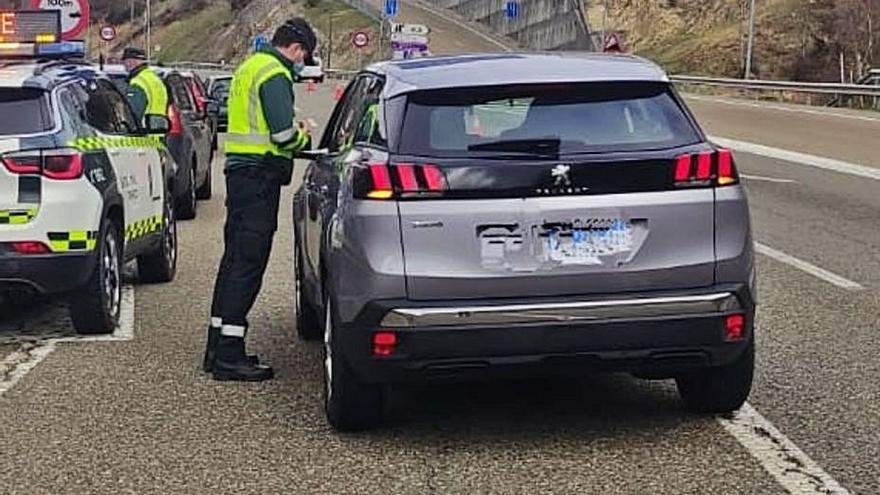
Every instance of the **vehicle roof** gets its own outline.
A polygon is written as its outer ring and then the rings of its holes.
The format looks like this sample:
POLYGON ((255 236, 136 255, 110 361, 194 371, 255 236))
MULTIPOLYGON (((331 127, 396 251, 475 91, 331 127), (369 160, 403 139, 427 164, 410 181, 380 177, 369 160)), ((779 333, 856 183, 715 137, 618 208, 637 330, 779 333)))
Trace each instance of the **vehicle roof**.
POLYGON ((13 88, 20 88, 24 87, 40 89, 48 91, 59 85, 75 79, 86 77, 95 78, 95 68, 89 64, 81 61, 67 60, 36 61, 32 60, 26 61, 0 61, 0 87, 13 88))
POLYGON ((668 76, 659 66, 647 60, 633 55, 578 52, 543 52, 539 53, 492 53, 420 58, 412 60, 380 62, 372 65, 366 70, 386 76, 385 96, 389 98, 417 90, 489 86, 516 84, 634 81, 669 82, 668 76))

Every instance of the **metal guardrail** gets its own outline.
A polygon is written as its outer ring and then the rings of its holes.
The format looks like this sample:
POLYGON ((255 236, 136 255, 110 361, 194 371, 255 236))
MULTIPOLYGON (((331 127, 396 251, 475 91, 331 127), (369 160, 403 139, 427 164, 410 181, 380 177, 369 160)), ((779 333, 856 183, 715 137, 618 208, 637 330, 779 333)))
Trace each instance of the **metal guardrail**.
POLYGON ((669 78, 675 83, 721 87, 737 89, 783 91, 800 93, 857 96, 880 97, 880 86, 861 85, 855 84, 819 83, 761 80, 751 80, 727 78, 716 78, 696 76, 675 75, 669 78))

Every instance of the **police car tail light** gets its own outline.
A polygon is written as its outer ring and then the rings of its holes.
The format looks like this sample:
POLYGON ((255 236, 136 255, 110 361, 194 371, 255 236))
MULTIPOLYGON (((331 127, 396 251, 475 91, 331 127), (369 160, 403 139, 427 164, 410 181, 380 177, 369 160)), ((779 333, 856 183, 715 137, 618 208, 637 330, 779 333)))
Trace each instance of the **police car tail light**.
POLYGON ((183 130, 180 113, 174 104, 168 106, 167 116, 170 122, 170 128, 168 134, 171 135, 178 135, 182 134, 183 130))
POLYGON ((48 153, 43 155, 43 175, 47 178, 57 180, 74 180, 80 178, 83 173, 83 160, 82 155, 74 151, 68 151, 61 150, 48 153))
POLYGON ((676 158, 673 173, 675 186, 681 188, 707 186, 726 186, 740 183, 734 163, 731 151, 727 149, 719 149, 718 151, 681 155, 676 158))
POLYGON ((83 173, 83 159, 81 154, 74 150, 59 149, 55 150, 37 151, 14 153, 3 155, 0 159, 8 171, 14 174, 23 175, 27 174, 40 175, 52 180, 74 180, 80 178, 83 173))
POLYGON ((8 171, 13 174, 39 174, 41 169, 41 155, 38 153, 26 153, 14 153, 3 155, 0 159, 8 171))

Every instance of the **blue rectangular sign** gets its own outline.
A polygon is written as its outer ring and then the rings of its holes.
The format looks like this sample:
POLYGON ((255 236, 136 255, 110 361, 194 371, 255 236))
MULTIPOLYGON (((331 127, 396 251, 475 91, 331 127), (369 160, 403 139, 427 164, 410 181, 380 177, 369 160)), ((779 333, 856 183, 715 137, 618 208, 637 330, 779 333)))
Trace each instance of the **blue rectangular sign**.
POLYGON ((389 17, 393 17, 397 15, 399 8, 398 0, 385 0, 385 15, 389 17))
POLYGON ((510 0, 506 4, 506 15, 508 19, 514 19, 519 17, 519 13, 520 7, 517 1, 510 0))

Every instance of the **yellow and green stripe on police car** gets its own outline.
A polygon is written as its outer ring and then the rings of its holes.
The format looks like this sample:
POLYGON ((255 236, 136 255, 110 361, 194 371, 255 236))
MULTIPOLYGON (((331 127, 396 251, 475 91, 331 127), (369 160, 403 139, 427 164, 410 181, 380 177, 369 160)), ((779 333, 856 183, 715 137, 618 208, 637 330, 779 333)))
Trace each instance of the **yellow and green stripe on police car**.
POLYGON ((160 136, 123 137, 105 136, 99 137, 89 137, 79 138, 69 143, 69 146, 83 152, 105 149, 130 148, 164 148, 165 146, 160 136))
POLYGON ((30 223, 37 215, 38 211, 38 208, 30 208, 26 209, 0 210, 0 225, 22 225, 30 223))

